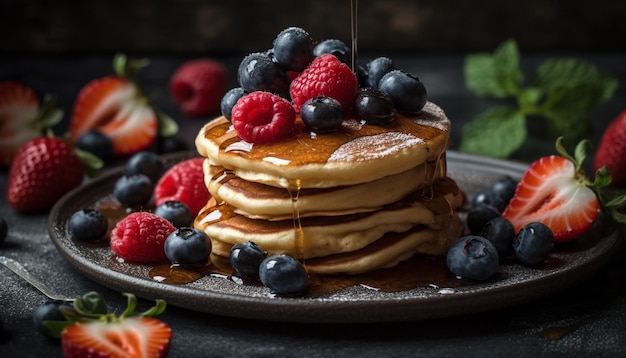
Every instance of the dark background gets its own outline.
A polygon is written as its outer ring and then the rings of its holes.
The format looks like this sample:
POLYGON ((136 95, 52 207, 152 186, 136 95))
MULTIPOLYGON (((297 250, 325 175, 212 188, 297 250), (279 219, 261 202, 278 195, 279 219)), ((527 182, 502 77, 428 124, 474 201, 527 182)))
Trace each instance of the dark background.
MULTIPOLYGON (((345 41, 350 40, 350 2, 346 0, 297 1, 197 0, 160 1, 146 0, 41 1, 35 0, 1 0, 0 5, 0 49, 3 54, 31 53, 58 54, 89 52, 166 52, 176 54, 216 54, 248 52, 267 49, 276 34, 286 27, 295 25, 307 29, 315 39, 337 37, 345 41)), ((442 53, 491 50, 507 38, 515 38, 523 51, 623 51, 626 47, 626 2, 613 0, 573 1, 528 0, 522 1, 481 0, 475 1, 431 0, 362 0, 358 3, 359 51, 387 51, 411 53, 442 53)))

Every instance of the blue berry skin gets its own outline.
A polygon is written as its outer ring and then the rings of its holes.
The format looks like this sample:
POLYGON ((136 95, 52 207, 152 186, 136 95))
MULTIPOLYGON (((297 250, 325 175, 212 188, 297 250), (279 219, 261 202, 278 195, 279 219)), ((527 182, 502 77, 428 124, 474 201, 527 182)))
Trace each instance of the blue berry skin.
POLYGON ((142 174, 148 177, 152 182, 156 184, 165 171, 165 167, 159 155, 151 151, 141 151, 131 156, 127 161, 125 167, 125 174, 128 176, 142 174))
POLYGON ((506 201, 495 193, 490 190, 486 190, 476 194, 472 200, 471 206, 475 207, 481 204, 488 205, 493 207, 502 213, 506 206, 509 201, 506 201))
POLYGON ((544 261, 547 256, 553 247, 553 233, 551 229, 543 223, 537 222, 532 222, 523 227, 514 239, 513 246, 515 255, 518 261, 524 265, 529 266, 534 266, 544 261))
POLYGON ((183 267, 189 267, 202 266, 207 264, 212 250, 212 244, 208 235, 201 230, 189 227, 183 227, 176 230, 167 237, 164 246, 164 250, 167 257, 173 264, 183 267))
POLYGON ((499 216, 488 221, 484 226, 480 236, 482 236, 489 240, 496 248, 499 254, 501 260, 514 254, 513 245, 513 241, 516 235, 515 229, 512 223, 506 218, 499 216))
POLYGON ((85 242, 92 242, 102 240, 106 235, 108 231, 108 221, 105 215, 101 212, 95 209, 85 209, 75 212, 71 217, 68 226, 70 234, 77 240, 85 242))
POLYGON ((313 52, 314 56, 318 57, 324 54, 328 53, 333 55, 343 63, 347 64, 351 64, 351 50, 349 46, 344 42, 338 39, 328 39, 320 42, 314 47, 313 52))
POLYGON ((449 249, 446 260, 448 269, 455 275, 465 278, 483 281, 492 277, 497 271, 499 263, 499 256, 496 248, 490 241, 483 237, 469 235, 461 238, 454 243, 449 249))
POLYGON ((401 113, 415 114, 422 110, 427 101, 427 93, 423 83, 417 77, 399 70, 394 70, 385 74, 378 83, 378 89, 386 93, 391 99, 394 104, 397 111, 401 113))
POLYGON ((73 306, 68 302, 62 301, 50 300, 41 304, 37 307, 33 313, 33 322, 35 329, 41 332, 47 336, 53 338, 59 338, 61 337, 56 337, 44 326, 44 322, 49 321, 68 321, 61 312, 60 308, 62 307, 68 310, 74 310, 73 306))
POLYGON ((380 81, 384 75, 396 69, 396 67, 392 60, 387 57, 379 57, 370 61, 367 65, 367 82, 368 86, 372 87, 377 89, 380 81))
POLYGON ((8 234, 8 225, 6 221, 3 217, 0 217, 0 244, 1 244, 5 241, 8 234))
POLYGON ((242 98, 245 94, 244 89, 240 87, 236 87, 229 90, 223 97, 220 104, 221 113, 225 117, 230 121, 232 117, 232 109, 240 98, 242 98))
POLYGON ((187 205, 182 202, 178 201, 166 201, 160 205, 155 208, 154 214, 164 218, 172 223, 176 228, 187 227, 192 225, 194 217, 190 209, 187 205))
POLYGON ((150 178, 143 174, 136 174, 138 175, 126 176, 122 176, 114 183, 113 194, 122 205, 129 207, 143 205, 147 204, 150 200, 155 187, 155 185, 150 179, 150 178))
POLYGON ((474 235, 479 235, 482 231, 487 222, 494 218, 498 217, 502 214, 498 209, 488 204, 480 203, 470 208, 468 212, 466 220, 467 225, 470 231, 474 235))
POLYGON ((178 136, 166 136, 168 137, 159 136, 155 144, 155 150, 162 154, 178 152, 183 151, 188 151, 189 147, 186 140, 178 136))
POLYGON ((262 261, 267 257, 267 253, 260 248, 257 244, 251 241, 247 241, 249 242, 236 244, 231 249, 229 258, 230 263, 234 270, 236 275, 245 279, 259 279, 259 269, 262 261))
POLYGON ((370 87, 369 87, 359 89, 354 102, 354 110, 356 118, 365 121, 365 123, 375 125, 385 125, 393 122, 396 118, 396 109, 390 98, 385 93, 370 87))
POLYGON ((302 294, 306 288, 307 278, 307 272, 301 263, 295 259, 285 254, 281 254, 268 257, 261 262, 259 269, 259 276, 262 283, 276 294, 283 296, 290 296, 302 294))
POLYGON ((306 101, 301 108, 301 114, 302 120, 308 129, 316 133, 326 133, 336 131, 341 125, 343 121, 344 111, 342 104, 338 101, 332 98, 326 97, 315 97, 306 101))
POLYGON ((508 176, 499 179, 494 182, 490 188, 490 192, 492 192, 496 197, 500 199, 507 204, 513 197, 517 188, 518 182, 508 176))
POLYGON ((289 97, 289 88, 291 80, 286 71, 279 66, 268 54, 259 52, 247 55, 241 62, 238 68, 238 77, 239 83, 243 90, 248 93, 256 91, 264 91, 273 93, 281 96, 285 98, 289 97))
POLYGON ((273 43, 273 55, 276 62, 285 69, 300 72, 306 68, 313 58, 313 41, 308 32, 298 27, 290 27, 280 32, 275 39, 273 43))
POLYGON ((112 157, 114 148, 113 143, 109 137, 102 133, 94 130, 90 130, 81 135, 78 139, 77 143, 77 147, 82 150, 86 151, 96 156, 102 160, 102 161, 106 161, 112 157))

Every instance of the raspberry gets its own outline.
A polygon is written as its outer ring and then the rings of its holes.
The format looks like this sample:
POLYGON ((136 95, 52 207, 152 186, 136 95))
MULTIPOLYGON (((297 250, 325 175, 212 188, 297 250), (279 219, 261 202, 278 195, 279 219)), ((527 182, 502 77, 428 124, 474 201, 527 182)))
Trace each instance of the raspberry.
POLYGON ((176 229, 169 221, 154 214, 146 212, 134 212, 122 219, 113 229, 110 236, 110 245, 113 251, 120 257, 129 262, 145 264, 152 263, 159 263, 168 261, 164 251, 164 247, 165 241, 169 234, 176 230, 176 229))
POLYGON ((154 193, 155 204, 158 206, 168 201, 179 201, 187 205, 191 211, 193 216, 197 215, 200 210, 205 206, 210 197, 210 195, 204 181, 203 166, 204 158, 193 158, 181 162, 175 165, 171 168, 161 177, 156 186, 154 193))
POLYGON ((240 99, 233 108, 232 113, 232 123, 235 130, 242 139, 250 143, 261 143, 285 137, 292 132, 295 120, 295 112, 293 107, 288 101, 281 97, 268 92, 256 91, 240 99))
POLYGON ((217 113, 220 108, 220 103, 222 96, 226 93, 227 79, 225 67, 219 62, 211 59, 203 58, 183 63, 172 76, 170 82, 170 92, 175 101, 180 107, 181 111, 188 116, 197 117, 217 113))
POLYGON ((351 110, 353 101, 356 95, 358 83, 356 76, 349 67, 338 59, 333 55, 328 53, 315 58, 302 74, 293 80, 290 87, 290 94, 296 111, 300 112, 301 107, 308 99, 321 96, 333 98, 339 101, 342 105, 344 109, 344 113, 348 113, 351 110))

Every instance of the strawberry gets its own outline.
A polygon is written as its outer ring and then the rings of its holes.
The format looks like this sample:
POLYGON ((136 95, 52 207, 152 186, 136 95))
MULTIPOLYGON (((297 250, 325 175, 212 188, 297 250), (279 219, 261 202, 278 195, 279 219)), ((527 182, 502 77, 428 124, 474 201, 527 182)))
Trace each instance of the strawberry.
POLYGON ((177 229, 167 220, 154 214, 147 212, 135 212, 128 215, 118 222, 111 232, 110 237, 110 245, 113 252, 126 261, 134 263, 146 264, 151 263, 162 263, 168 261, 164 251, 164 247, 165 241, 169 234, 177 229))
POLYGON ((54 338, 61 338, 61 345, 65 357, 165 357, 168 353, 172 337, 172 330, 166 323, 154 317, 164 312, 166 305, 165 300, 157 299, 154 307, 142 313, 135 312, 136 302, 136 297, 128 293, 123 293, 128 299, 127 309, 119 316, 109 313, 103 298, 97 292, 91 292, 81 296, 77 297, 72 307, 63 307, 59 308, 65 320, 51 321, 44 321, 43 324, 54 338))
MULTIPOLYGON (((145 64, 141 62, 131 62, 127 64, 124 56, 119 56, 114 59, 116 75, 96 79, 89 82, 80 92, 75 103, 69 129, 71 139, 75 144, 83 134, 91 130, 96 130, 110 138, 113 143, 113 154, 119 156, 127 156, 148 148, 154 143, 159 131, 175 131, 177 127, 171 120, 151 106, 147 99, 142 95, 139 87, 134 78, 137 71, 145 64)), ((166 135, 174 134, 169 132, 166 135)))
POLYGON ((170 93, 184 114, 193 117, 203 116, 218 113, 220 109, 220 102, 227 89, 227 80, 225 67, 220 63, 214 60, 206 58, 202 58, 183 63, 174 73, 170 80, 170 93))
POLYGON ((60 139, 51 137, 38 137, 26 143, 17 151, 9 171, 7 201, 18 212, 29 213, 49 209, 62 196, 70 190, 76 187, 82 182, 84 175, 83 164, 70 145, 60 139))
POLYGON ((15 154, 21 145, 34 138, 40 136, 43 128, 52 126, 60 121, 62 117, 62 111, 58 109, 54 108, 55 104, 54 100, 51 96, 47 95, 44 100, 44 106, 40 108, 38 99, 34 91, 29 87, 21 83, 12 81, 1 81, 0 87, 0 166, 9 166, 15 154))
POLYGON ((603 134, 594 157, 593 166, 594 170, 597 170, 606 165, 612 177, 612 184, 617 185, 626 185, 626 110, 622 112, 612 121, 603 134))
POLYGON ((193 158, 181 162, 175 165, 166 172, 159 180, 154 191, 154 196, 155 204, 158 206, 168 201, 178 201, 182 202, 188 206, 194 216, 204 207, 211 196, 204 181, 203 164, 205 158, 193 158))
MULTIPOLYGON (((562 242, 572 240, 587 231, 596 220, 600 210, 603 205, 610 209, 626 197, 617 199, 605 204, 601 203, 602 195, 600 189, 610 183, 610 176, 603 170, 597 171, 594 182, 589 181, 582 167, 589 141, 581 141, 575 149, 575 158, 570 156, 561 145, 561 137, 557 141, 557 151, 561 154, 543 157, 532 163, 523 175, 517 187, 514 195, 502 215, 513 224, 517 232, 526 225, 532 222, 540 222, 550 227, 554 235, 554 242, 562 242)), ((620 221, 625 219, 619 215, 613 216, 620 221)))

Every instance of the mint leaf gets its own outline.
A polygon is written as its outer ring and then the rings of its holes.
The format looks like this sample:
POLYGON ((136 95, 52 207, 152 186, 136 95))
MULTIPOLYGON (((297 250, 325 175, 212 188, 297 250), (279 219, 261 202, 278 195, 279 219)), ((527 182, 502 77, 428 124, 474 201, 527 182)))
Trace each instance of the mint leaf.
POLYGON ((523 80, 523 76, 519 64, 519 55, 517 46, 514 40, 508 40, 497 48, 493 54, 478 54, 468 55, 464 63, 464 75, 467 88, 479 97, 496 98, 515 97, 523 80))
POLYGON ((504 107, 498 107, 486 111, 477 116, 473 121, 464 126, 462 136, 462 140, 459 151, 476 154, 504 158, 509 156, 519 148, 525 142, 527 135, 525 117, 518 111, 512 108, 504 107))

